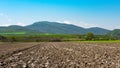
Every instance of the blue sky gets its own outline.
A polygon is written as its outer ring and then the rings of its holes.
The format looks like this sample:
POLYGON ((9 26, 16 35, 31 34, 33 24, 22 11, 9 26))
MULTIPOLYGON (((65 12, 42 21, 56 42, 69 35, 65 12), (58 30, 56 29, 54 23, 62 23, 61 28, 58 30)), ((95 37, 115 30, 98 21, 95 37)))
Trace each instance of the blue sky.
POLYGON ((52 21, 64 23, 69 24, 74 24, 83 27, 87 28, 92 27, 100 27, 108 29, 120 29, 120 1, 118 0, 0 0, 0 26, 17 25, 28 25, 33 23, 37 21, 52 21))

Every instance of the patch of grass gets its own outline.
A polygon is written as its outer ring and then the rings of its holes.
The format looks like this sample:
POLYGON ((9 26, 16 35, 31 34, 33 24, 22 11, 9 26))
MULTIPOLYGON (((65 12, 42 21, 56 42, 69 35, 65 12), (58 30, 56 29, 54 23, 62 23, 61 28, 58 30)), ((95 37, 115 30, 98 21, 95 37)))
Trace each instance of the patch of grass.
POLYGON ((120 40, 100 40, 98 41, 74 41, 77 42, 83 42, 90 43, 88 42, 95 43, 114 43, 114 42, 118 43, 116 42, 120 43, 120 40))
POLYGON ((0 33, 1 35, 8 34, 8 35, 11 34, 26 34, 26 32, 11 32, 7 33, 0 33))

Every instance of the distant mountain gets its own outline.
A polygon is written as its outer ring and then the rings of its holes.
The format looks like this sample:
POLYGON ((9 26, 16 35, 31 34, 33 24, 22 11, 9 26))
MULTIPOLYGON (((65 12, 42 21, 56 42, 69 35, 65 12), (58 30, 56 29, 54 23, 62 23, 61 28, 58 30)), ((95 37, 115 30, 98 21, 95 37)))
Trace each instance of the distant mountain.
POLYGON ((95 27, 96 28, 91 28, 87 29, 77 26, 71 24, 67 24, 55 22, 42 21, 40 22, 36 22, 30 25, 26 26, 26 28, 34 30, 41 32, 48 33, 62 34, 84 34, 88 32, 93 32, 95 34, 104 35, 102 34, 106 34, 111 31, 106 29, 95 27))
POLYGON ((118 38, 120 38, 120 29, 116 29, 108 33, 108 35, 118 38))
POLYGON ((43 22, 37 22, 31 25, 26 26, 26 28, 39 31, 41 32, 48 33, 62 34, 76 34, 85 33, 86 32, 85 29, 77 26, 66 24, 54 22, 41 21, 43 22))
POLYGON ((2 33, 17 32, 23 32, 27 34, 41 33, 45 33, 60 34, 85 34, 89 32, 91 32, 95 34, 100 35, 106 34, 110 32, 111 31, 106 29, 95 27, 86 29, 75 25, 69 24, 67 24, 55 22, 42 21, 40 22, 36 22, 30 25, 25 26, 23 27, 24 26, 13 25, 6 27, 0 27, 0 35, 2 33))
POLYGON ((25 27, 20 26, 16 25, 10 25, 12 26, 4 27, 0 27, 0 34, 4 34, 15 33, 26 33, 24 34, 31 33, 40 33, 37 31, 28 29, 25 27))
POLYGON ((102 35, 106 34, 110 32, 110 30, 105 29, 97 27, 95 27, 87 29, 87 32, 91 32, 98 35, 102 35))

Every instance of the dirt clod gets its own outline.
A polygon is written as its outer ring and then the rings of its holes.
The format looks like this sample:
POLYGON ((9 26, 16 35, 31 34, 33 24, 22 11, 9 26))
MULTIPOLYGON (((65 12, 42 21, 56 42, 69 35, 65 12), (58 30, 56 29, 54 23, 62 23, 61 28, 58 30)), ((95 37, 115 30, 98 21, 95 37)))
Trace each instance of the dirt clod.
POLYGON ((82 43, 64 42, 45 42, 47 43, 42 42, 34 46, 30 47, 29 47, 26 49, 20 50, 14 53, 7 55, 7 54, 2 57, 7 56, 6 58, 0 58, 0 68, 120 68, 120 43, 82 43))

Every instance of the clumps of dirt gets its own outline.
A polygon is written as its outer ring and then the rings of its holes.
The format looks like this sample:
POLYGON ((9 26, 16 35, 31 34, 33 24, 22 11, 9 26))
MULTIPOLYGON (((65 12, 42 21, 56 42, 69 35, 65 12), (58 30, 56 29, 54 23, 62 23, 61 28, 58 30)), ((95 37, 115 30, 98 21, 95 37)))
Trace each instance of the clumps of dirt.
POLYGON ((12 54, 8 57, 0 60, 0 67, 3 68, 120 68, 120 43, 81 43, 63 42, 45 42, 47 43, 41 42, 43 43, 39 43, 39 45, 34 46, 24 50, 22 50, 16 53, 12 54))

